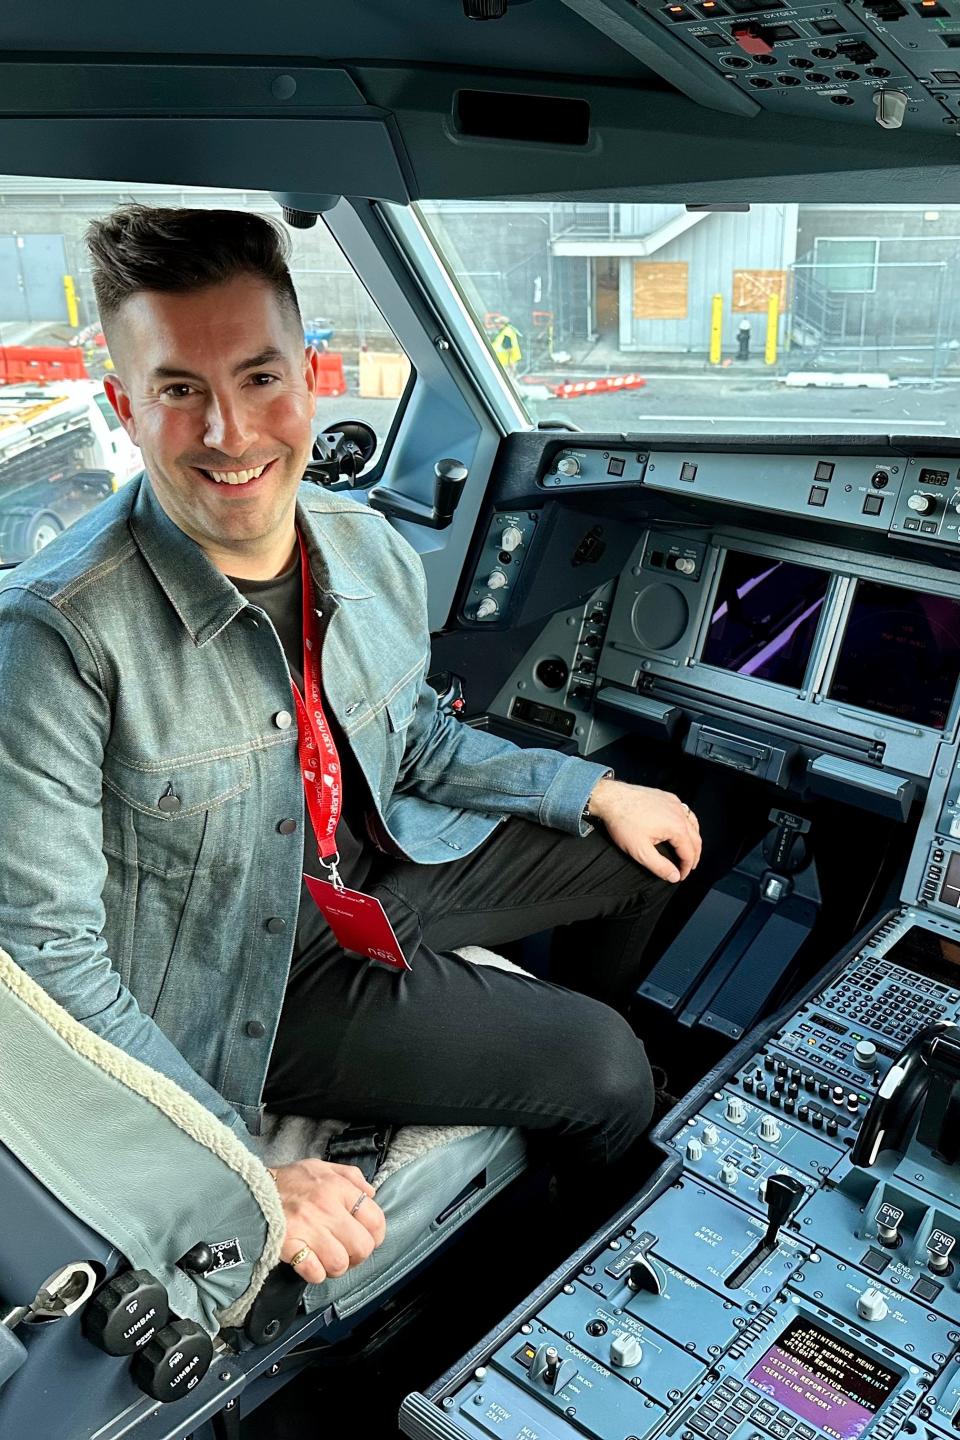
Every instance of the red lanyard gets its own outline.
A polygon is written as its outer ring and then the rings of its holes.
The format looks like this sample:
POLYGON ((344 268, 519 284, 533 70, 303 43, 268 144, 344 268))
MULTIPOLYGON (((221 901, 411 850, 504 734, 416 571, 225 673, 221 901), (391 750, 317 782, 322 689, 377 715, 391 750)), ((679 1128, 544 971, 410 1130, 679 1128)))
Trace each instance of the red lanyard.
POLYGON ((335 887, 343 888, 338 871, 336 832, 343 805, 341 766, 333 735, 323 710, 320 657, 321 645, 313 599, 313 590, 307 553, 302 536, 298 533, 302 575, 303 674, 305 698, 292 681, 298 722, 298 748, 306 802, 318 845, 319 856, 335 887))

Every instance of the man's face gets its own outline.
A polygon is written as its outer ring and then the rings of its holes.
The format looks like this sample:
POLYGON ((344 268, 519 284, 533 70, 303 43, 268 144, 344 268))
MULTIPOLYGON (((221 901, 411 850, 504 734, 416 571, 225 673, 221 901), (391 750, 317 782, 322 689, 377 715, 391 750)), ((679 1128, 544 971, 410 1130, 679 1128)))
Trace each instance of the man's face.
POLYGON ((294 541, 295 496, 312 448, 312 424, 317 384, 317 360, 267 282, 247 275, 187 295, 144 291, 126 300, 112 328, 114 375, 105 376, 104 388, 127 433, 139 447, 157 499, 170 518, 229 574, 231 560, 280 554, 279 565, 286 562, 294 541))

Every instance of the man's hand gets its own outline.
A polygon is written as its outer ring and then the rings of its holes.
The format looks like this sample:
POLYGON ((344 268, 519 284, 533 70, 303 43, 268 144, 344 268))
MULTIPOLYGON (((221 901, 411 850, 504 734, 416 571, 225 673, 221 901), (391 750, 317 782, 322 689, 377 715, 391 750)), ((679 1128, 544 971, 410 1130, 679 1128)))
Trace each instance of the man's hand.
POLYGON ((675 884, 686 877, 699 862, 702 845, 698 821, 694 813, 674 794, 657 789, 627 784, 605 776, 600 779, 589 797, 590 815, 602 821, 611 838, 622 850, 662 879, 675 884), (654 847, 664 842, 671 845, 680 863, 680 869, 654 847))
POLYGON ((286 1220, 286 1232, 280 1257, 289 1263, 306 1247, 309 1253, 295 1265, 296 1273, 309 1283, 318 1284, 330 1277, 338 1277, 367 1258, 383 1241, 386 1231, 386 1218, 374 1198, 375 1192, 358 1167, 311 1159, 275 1168, 274 1173, 286 1220))

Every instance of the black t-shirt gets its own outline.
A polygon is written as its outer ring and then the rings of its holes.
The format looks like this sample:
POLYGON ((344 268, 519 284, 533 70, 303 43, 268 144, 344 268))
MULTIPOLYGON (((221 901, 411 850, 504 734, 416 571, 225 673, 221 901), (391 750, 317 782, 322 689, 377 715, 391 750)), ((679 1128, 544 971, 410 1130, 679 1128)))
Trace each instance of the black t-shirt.
MULTIPOLYGON (((370 807, 369 789, 341 728, 331 710, 324 689, 324 709, 338 751, 342 774, 343 807, 336 834, 341 878, 348 887, 362 889, 370 872, 374 851, 366 832, 365 816, 370 807)), ((293 566, 278 577, 266 581, 230 577, 238 590, 252 603, 266 612, 278 635, 294 682, 303 693, 302 656, 303 652, 301 559, 298 549, 293 566)), ((327 934, 326 923, 306 887, 302 884, 293 959, 294 968, 320 934, 327 934)), ((303 862, 304 872, 314 877, 327 878, 319 859, 315 833, 305 804, 303 862)), ((325 617, 318 624, 322 641, 326 623, 325 617)), ((317 608, 325 611, 321 600, 317 608)))

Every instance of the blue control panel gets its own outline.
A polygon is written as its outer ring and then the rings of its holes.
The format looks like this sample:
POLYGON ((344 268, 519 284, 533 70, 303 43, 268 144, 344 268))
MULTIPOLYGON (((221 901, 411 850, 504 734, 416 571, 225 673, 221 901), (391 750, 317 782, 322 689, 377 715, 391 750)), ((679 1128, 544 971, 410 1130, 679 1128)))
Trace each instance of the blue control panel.
POLYGON ((448 1373, 431 1394, 408 1396, 400 1415, 406 1435, 456 1440, 484 1434, 511 1440, 660 1440, 891 1440, 900 1433, 941 1440, 960 1431, 960 933, 908 907, 880 923, 855 953, 834 964, 794 1007, 745 1040, 660 1127, 656 1139, 668 1156, 637 1209, 559 1272, 465 1366, 448 1373))

